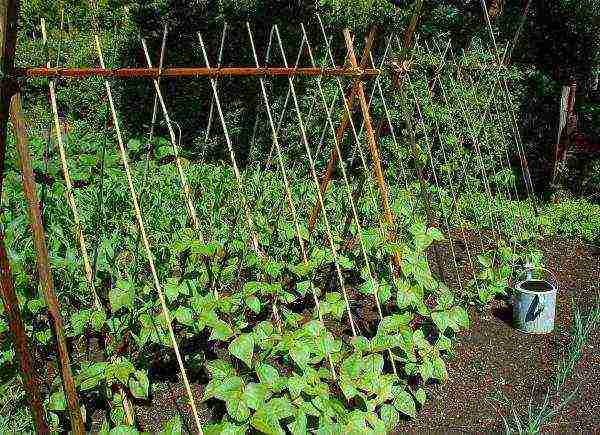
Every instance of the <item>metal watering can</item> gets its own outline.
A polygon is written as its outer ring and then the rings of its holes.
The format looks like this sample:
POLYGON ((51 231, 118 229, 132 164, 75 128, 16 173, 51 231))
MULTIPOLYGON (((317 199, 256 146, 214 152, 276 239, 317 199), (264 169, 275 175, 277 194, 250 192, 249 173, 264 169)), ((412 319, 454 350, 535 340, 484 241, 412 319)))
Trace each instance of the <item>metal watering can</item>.
POLYGON ((513 319, 515 328, 522 332, 536 334, 544 334, 552 332, 554 327, 556 308, 556 298, 558 287, 558 282, 554 274, 546 268, 535 268, 526 266, 527 272, 527 278, 515 284, 512 298, 513 308, 513 319), (533 270, 540 270, 547 275, 543 278, 533 278, 533 270))

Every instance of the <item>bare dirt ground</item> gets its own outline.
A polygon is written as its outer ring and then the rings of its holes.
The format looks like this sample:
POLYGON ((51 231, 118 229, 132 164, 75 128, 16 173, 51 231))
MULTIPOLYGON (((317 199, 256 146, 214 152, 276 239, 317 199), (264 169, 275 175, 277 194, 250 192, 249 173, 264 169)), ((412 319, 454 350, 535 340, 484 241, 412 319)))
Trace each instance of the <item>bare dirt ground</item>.
MULTIPOLYGON (((600 290, 600 253, 597 249, 578 242, 558 239, 545 241, 539 245, 544 253, 548 268, 556 272, 559 283, 555 332, 547 335, 527 335, 511 328, 511 308, 499 300, 481 314, 472 309, 472 328, 460 335, 456 344, 456 357, 448 363, 449 382, 429 387, 429 400, 413 422, 408 422, 399 428, 402 432, 425 433, 496 433, 504 431, 495 396, 501 391, 514 403, 517 410, 526 413, 531 397, 537 403, 543 400, 558 360, 568 344, 572 318, 572 298, 584 313, 592 307, 600 290)), ((600 331, 596 330, 582 354, 584 355, 566 386, 567 393, 578 389, 573 401, 544 429, 549 433, 600 433, 600 331)), ((510 410, 500 409, 505 414, 510 410)))

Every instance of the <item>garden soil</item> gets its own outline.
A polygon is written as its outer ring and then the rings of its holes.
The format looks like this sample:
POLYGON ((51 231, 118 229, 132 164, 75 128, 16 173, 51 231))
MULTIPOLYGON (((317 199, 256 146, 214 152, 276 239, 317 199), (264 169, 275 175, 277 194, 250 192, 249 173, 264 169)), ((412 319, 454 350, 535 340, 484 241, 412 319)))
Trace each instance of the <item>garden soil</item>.
MULTIPOLYGON (((584 313, 592 308, 600 291, 600 249, 575 241, 556 239, 539 243, 548 268, 556 273, 559 284, 555 332, 545 335, 529 335, 517 331, 511 327, 511 309, 505 302, 497 301, 488 309, 480 313, 471 309, 472 327, 459 335, 456 345, 456 356, 448 362, 449 381, 429 387, 428 401, 420 411, 416 420, 402 425, 397 432, 428 433, 433 432, 504 433, 501 414, 507 416, 511 409, 496 402, 499 394, 505 395, 521 415, 525 415, 532 397, 534 403, 542 403, 555 371, 556 365, 569 343, 572 318, 572 300, 584 313)), ((544 429, 544 433, 600 433, 600 329, 596 329, 583 351, 583 356, 565 387, 566 394, 576 391, 573 400, 544 429)))

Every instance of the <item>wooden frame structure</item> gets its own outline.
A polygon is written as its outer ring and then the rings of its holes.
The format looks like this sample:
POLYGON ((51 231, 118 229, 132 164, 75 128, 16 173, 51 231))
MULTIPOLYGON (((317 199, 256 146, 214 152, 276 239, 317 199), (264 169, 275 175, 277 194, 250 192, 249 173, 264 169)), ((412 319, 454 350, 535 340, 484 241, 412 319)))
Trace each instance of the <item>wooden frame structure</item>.
MULTIPOLYGON (((101 68, 52 68, 48 65, 44 67, 14 68, 14 56, 17 31, 16 27, 19 5, 17 0, 0 1, 0 12, 3 18, 2 35, 2 76, 0 110, 0 164, 3 168, 9 114, 12 121, 23 174, 23 189, 29 205, 30 220, 38 259, 38 270, 58 346, 62 378, 73 432, 77 434, 85 433, 68 354, 64 327, 57 298, 54 292, 43 226, 31 163, 25 121, 22 115, 21 100, 17 80, 36 77, 81 79, 87 77, 116 78, 120 79, 137 78, 157 80, 163 77, 208 77, 213 81, 225 77, 255 77, 259 79, 273 77, 286 77, 291 81, 293 77, 344 77, 354 79, 349 106, 354 106, 355 97, 359 97, 378 186, 385 210, 386 222, 393 228, 394 217, 389 207, 388 189, 382 174, 380 158, 362 82, 380 76, 382 71, 367 66, 376 31, 372 30, 360 64, 355 60, 349 31, 344 34, 350 59, 350 68, 282 67, 228 68, 197 67, 193 68, 154 68, 149 64, 149 68, 134 68, 112 69, 106 68, 101 60, 101 68)), ((2 237, 0 237, 0 265, 2 293, 18 352, 21 370, 38 433, 46 433, 48 430, 36 376, 27 346, 27 340, 18 311, 2 237)), ((325 194, 338 158, 334 148, 327 167, 327 171, 320 183, 321 194, 325 194)), ((337 130, 340 141, 349 123, 346 114, 337 130)), ((316 222, 320 208, 318 202, 312 213, 316 222)), ((99 42, 96 37, 98 52, 101 56, 99 42)), ((3 169, 0 175, 0 189, 3 176, 3 169)), ((107 90, 110 96, 110 88, 107 81, 107 90)), ((395 262, 399 268, 399 258, 395 262)), ((200 423, 196 421, 200 433, 200 423)))
MULTIPOLYGON (((288 79, 304 144, 307 151, 318 196, 312 209, 309 222, 309 235, 313 230, 320 215, 324 218, 333 254, 337 256, 326 215, 323 199, 339 164, 348 188, 339 146, 352 123, 352 113, 358 102, 362 117, 372 168, 368 169, 363 158, 364 169, 379 192, 382 214, 386 227, 388 240, 395 240, 395 217, 390 205, 388 186, 384 176, 377 135, 378 128, 374 129, 364 83, 374 79, 381 89, 378 79, 386 73, 373 65, 372 51, 378 32, 373 28, 369 33, 359 62, 356 56, 350 31, 344 30, 344 39, 349 67, 318 68, 314 64, 309 67, 288 67, 277 27, 275 27, 285 67, 260 67, 249 26, 248 30, 256 62, 256 67, 230 67, 210 67, 201 34, 199 38, 206 63, 206 67, 168 68, 153 67, 143 40, 148 67, 112 69, 105 67, 99 37, 95 35, 96 48, 101 68, 51 68, 49 64, 44 67, 14 68, 19 0, 0 0, 1 45, 0 50, 2 73, 0 88, 0 194, 2 187, 8 120, 12 120, 23 176, 23 190, 27 199, 31 225, 38 261, 38 271, 57 343, 62 377, 73 433, 82 435, 85 430, 70 365, 63 323, 53 285, 43 226, 31 163, 26 126, 22 113, 21 100, 17 80, 36 77, 80 79, 90 77, 99 77, 104 79, 107 94, 138 224, 162 307, 169 325, 170 319, 159 280, 154 267, 150 246, 146 236, 144 222, 127 162, 127 156, 108 78, 124 79, 137 78, 153 80, 156 93, 155 106, 160 100, 162 112, 168 127, 182 184, 188 200, 187 204, 196 230, 200 232, 193 204, 189 198, 185 173, 180 165, 175 137, 158 80, 164 77, 205 77, 210 79, 215 104, 226 138, 238 185, 241 181, 218 96, 218 80, 227 77, 255 77, 260 81, 274 142, 286 188, 287 199, 294 217, 303 260, 307 261, 306 248, 301 236, 277 137, 277 129, 273 121, 264 82, 264 78, 283 77, 288 79), (352 79, 350 92, 342 98, 345 107, 338 125, 334 128, 323 94, 323 100, 335 142, 330 151, 325 173, 317 179, 293 82, 295 77, 317 77, 321 94, 320 80, 325 77, 352 79)), ((36 374, 28 349, 27 339, 12 286, 9 264, 0 231, 0 274, 1 292, 19 358, 21 372, 38 433, 48 433, 36 374)), ((407 59, 418 25, 420 10, 423 2, 419 0, 409 27, 399 47, 402 53, 401 64, 407 59)), ((169 326, 169 333, 192 407, 198 432, 202 433, 194 401, 173 331, 169 326)), ((424 205, 429 226, 435 225, 422 168, 417 163, 417 172, 425 200, 424 205)), ((396 89, 403 94, 404 71, 397 65, 391 76, 396 89)), ((354 204, 360 195, 360 189, 348 193, 353 213, 345 222, 351 222, 353 217, 360 229, 360 225, 354 204)), ((356 332, 340 269, 336 262, 338 278, 344 294, 351 328, 355 336, 356 332)), ((404 114, 411 134, 410 146, 416 160, 419 155, 409 114, 404 114)), ((444 268, 435 244, 433 248, 440 276, 444 268)), ((391 259, 396 271, 400 270, 401 254, 395 253, 391 259)), ((65 156, 61 154, 65 179, 69 176, 65 156)), ((259 241, 253 236, 252 247, 260 253, 259 241)), ((85 249, 84 236, 80 235, 80 249, 85 249)), ((55 97, 52 102, 56 120, 58 120, 55 97)), ((375 288, 375 299, 381 316, 378 293, 375 288)), ((73 199, 69 204, 76 215, 76 205, 73 199)), ((252 219, 246 210, 249 227, 253 227, 252 219)), ((303 26, 303 39, 311 49, 303 26)), ((393 131, 392 123, 386 108, 387 121, 393 131)), ((396 370, 393 356, 390 351, 391 366, 396 370)), ((369 261, 363 246, 363 252, 368 269, 369 261)), ((277 306, 273 305, 274 314, 277 319, 277 306)), ((330 359, 334 380, 336 375, 330 359)), ((315 296, 315 305, 320 303, 315 296)))

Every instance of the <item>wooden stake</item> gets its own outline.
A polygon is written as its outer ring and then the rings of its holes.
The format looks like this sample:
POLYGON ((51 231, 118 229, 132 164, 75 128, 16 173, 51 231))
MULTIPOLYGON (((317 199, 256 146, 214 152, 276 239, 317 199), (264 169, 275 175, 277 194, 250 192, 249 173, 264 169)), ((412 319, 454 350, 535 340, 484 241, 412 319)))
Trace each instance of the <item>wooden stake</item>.
MULTIPOLYGON (((395 240, 395 217, 389 205, 388 188, 384 178, 379 151, 372 123, 368 103, 364 91, 363 82, 357 83, 357 93, 360 103, 365 126, 365 130, 367 138, 375 175, 378 186, 381 201, 385 219, 389 227, 388 232, 390 240, 395 240)), ((347 28, 343 31, 350 61, 352 66, 356 68, 358 65, 355 55, 351 36, 349 30, 347 28)), ((398 271, 401 264, 401 256, 397 253, 391 258, 398 271)))
POLYGON ((56 339, 62 380, 69 411, 72 431, 77 435, 84 434, 84 425, 79 406, 79 402, 72 373, 63 320, 61 315, 57 298, 55 294, 44 230, 31 160, 26 127, 21 105, 21 95, 17 92, 12 97, 10 107, 10 115, 15 133, 17 150, 19 154, 23 180, 23 191, 28 203, 33 239, 37 254, 37 265, 40 282, 49 313, 54 334, 56 339))
MULTIPOLYGON (((9 263, 4 243, 4 234, 0 228, 0 292, 18 360, 23 386, 38 435, 49 433, 39 387, 39 380, 32 359, 26 331, 21 315, 18 300, 14 291, 9 263)), ((13 83, 9 74, 13 69, 16 43, 19 5, 19 1, 1 0, 0 5, 0 65, 2 76, 0 87, 0 198, 1 198, 4 176, 4 171, 7 129, 9 114, 10 100, 16 88, 13 83)))
MULTIPOLYGON (((320 191, 322 196, 327 191, 337 165, 337 161, 339 157, 336 150, 333 146, 326 170, 325 174, 320 184, 320 191)), ((374 26, 370 31, 363 53, 360 68, 364 70, 370 58, 370 54, 376 33, 374 26)), ((342 143, 345 132, 350 122, 348 111, 344 111, 339 125, 337 130, 335 139, 338 144, 342 143)), ((347 99, 348 110, 351 112, 354 106, 355 100, 360 88, 362 88, 362 82, 359 78, 353 81, 353 86, 347 99)), ((321 211, 320 203, 317 201, 313 209, 309 222, 309 235, 313 230, 321 211)), ((352 66, 356 69, 360 67, 355 62, 352 66)))
MULTIPOLYGON (((1 82, 0 91, 0 174, 4 173, 5 152, 6 148, 7 126, 8 122, 10 101, 15 89, 13 79, 10 75, 14 68, 14 58, 16 46, 18 24, 19 0, 0 0, 0 78, 1 82)), ((0 193, 2 190, 3 177, 0 177, 0 193)))
POLYGON ((20 312, 19 303, 13 288, 10 267, 4 244, 4 235, 0 229, 0 292, 4 305, 4 309, 7 316, 15 350, 19 361, 19 366, 27 401, 32 414, 37 434, 44 434, 49 433, 39 387, 39 378, 33 363, 24 324, 20 312))

